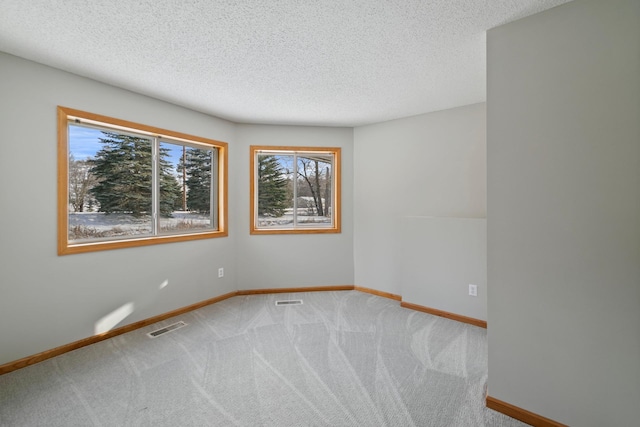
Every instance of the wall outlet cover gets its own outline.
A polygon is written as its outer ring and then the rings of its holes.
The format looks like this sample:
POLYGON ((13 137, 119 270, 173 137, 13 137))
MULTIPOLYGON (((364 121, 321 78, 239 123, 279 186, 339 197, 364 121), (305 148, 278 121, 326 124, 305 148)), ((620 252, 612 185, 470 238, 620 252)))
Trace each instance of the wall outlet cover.
POLYGON ((469 295, 472 296, 477 296, 477 285, 471 284, 469 284, 469 295))

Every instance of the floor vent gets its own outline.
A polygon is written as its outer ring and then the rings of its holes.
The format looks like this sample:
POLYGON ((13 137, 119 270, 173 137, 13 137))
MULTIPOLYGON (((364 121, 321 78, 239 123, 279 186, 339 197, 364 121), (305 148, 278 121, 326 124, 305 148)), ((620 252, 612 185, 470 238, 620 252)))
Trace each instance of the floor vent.
POLYGON ((147 333, 147 334, 150 338, 154 338, 164 334, 178 329, 188 325, 184 322, 182 321, 178 321, 180 322, 177 322, 157 330, 147 333))
POLYGON ((275 304, 276 306, 287 305, 299 305, 303 304, 303 301, 301 300, 278 300, 280 301, 276 301, 275 304))

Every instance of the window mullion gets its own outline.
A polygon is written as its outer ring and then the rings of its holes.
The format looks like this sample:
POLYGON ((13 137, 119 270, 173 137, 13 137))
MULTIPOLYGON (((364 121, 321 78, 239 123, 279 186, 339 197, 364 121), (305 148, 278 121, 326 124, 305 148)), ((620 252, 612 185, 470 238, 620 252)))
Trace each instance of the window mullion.
POLYGON ((298 226, 297 222, 298 204, 297 190, 298 172, 298 168, 297 155, 295 152, 293 155, 293 172, 294 170, 293 177, 293 226, 294 228, 298 226))
POLYGON ((152 204, 152 235, 158 235, 160 227, 159 228, 160 215, 159 217, 160 196, 159 198, 160 191, 159 168, 159 145, 160 143, 158 138, 154 136, 152 147, 152 204))
POLYGON ((217 185, 215 185, 218 179, 219 170, 218 169, 218 149, 213 149, 211 152, 211 166, 210 189, 210 220, 213 225, 213 229, 218 229, 219 225, 219 218, 214 213, 218 211, 219 202, 218 197, 217 185))

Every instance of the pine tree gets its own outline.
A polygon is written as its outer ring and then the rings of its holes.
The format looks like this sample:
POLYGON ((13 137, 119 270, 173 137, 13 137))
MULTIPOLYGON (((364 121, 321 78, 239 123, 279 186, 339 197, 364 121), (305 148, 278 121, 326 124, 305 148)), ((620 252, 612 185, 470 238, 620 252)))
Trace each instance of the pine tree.
POLYGON ((287 180, 283 175, 284 170, 278 161, 277 157, 272 155, 258 155, 258 215, 279 217, 283 215, 288 205, 287 188, 287 180))
MULTIPOLYGON (((152 140, 145 138, 110 132, 103 131, 103 137, 99 139, 103 146, 96 154, 95 158, 91 160, 92 167, 91 172, 97 178, 98 182, 90 191, 99 203, 99 211, 107 213, 128 213, 138 216, 152 213, 152 140)), ((169 217, 180 194, 177 182, 171 173, 171 164, 166 159, 169 151, 161 149, 159 154, 160 206, 161 215, 169 217)))
POLYGON ((173 211, 181 209, 181 191, 178 182, 172 172, 173 164, 166 159, 169 155, 169 150, 164 148, 160 148, 159 151, 160 198, 159 203, 160 215, 164 217, 171 217, 173 211))
POLYGON ((186 165, 181 158, 178 168, 179 173, 186 169, 187 204, 188 210, 206 214, 210 213, 211 205, 211 180, 212 150, 208 149, 201 149, 188 147, 186 151, 186 165))
POLYGON ((100 138, 103 148, 96 153, 91 171, 97 178, 99 183, 90 190, 99 203, 99 211, 107 213, 130 213, 137 216, 151 212, 152 170, 152 159, 151 140, 143 138, 103 131, 104 137, 100 138))

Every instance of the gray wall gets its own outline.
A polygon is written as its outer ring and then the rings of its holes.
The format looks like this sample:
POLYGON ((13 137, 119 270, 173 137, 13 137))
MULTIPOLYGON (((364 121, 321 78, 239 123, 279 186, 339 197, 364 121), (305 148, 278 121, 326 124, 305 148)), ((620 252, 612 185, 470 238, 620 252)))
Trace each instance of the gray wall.
POLYGON ((487 321, 486 263, 486 219, 470 218, 402 217, 400 221, 400 231, 398 235, 397 262, 399 269, 399 279, 403 301, 487 321), (477 288, 477 296, 469 296, 469 284, 475 284, 477 288))
MULTIPOLYGON (((418 256, 425 256, 424 247, 419 246, 419 239, 427 236, 404 236, 403 228, 409 217, 467 218, 486 218, 486 163, 485 104, 477 104, 468 106, 355 128, 354 135, 355 157, 354 210, 354 252, 356 285, 398 294, 424 295, 419 301, 406 300, 409 302, 473 317, 468 307, 467 283, 460 283, 456 298, 445 309, 422 293, 430 279, 423 275, 424 269, 415 263, 407 263, 398 255, 409 246, 415 247, 418 256)), ((433 293, 451 294, 451 283, 430 282, 437 287, 433 293)))
POLYGON ((578 0, 488 32, 488 169, 489 395, 563 423, 578 426, 637 426, 640 392, 640 2, 634 0, 578 0))
POLYGON ((244 124, 237 127, 238 153, 241 158, 237 166, 239 185, 236 189, 239 216, 235 219, 237 227, 237 281, 239 289, 350 285, 354 284, 353 258, 353 130, 349 128, 308 127, 292 126, 253 125, 244 124), (342 173, 342 232, 337 234, 254 235, 249 234, 250 219, 249 206, 250 197, 249 190, 249 145, 341 147, 342 173))
MULTIPOLYGON (((130 323, 235 290, 235 281, 233 268, 223 279, 217 279, 216 268, 233 265, 234 241, 231 237, 64 256, 57 256, 57 170, 56 161, 57 135, 56 106, 60 105, 228 142, 232 151, 236 128, 230 123, 5 54, 0 53, 0 124, 0 201, 2 209, 0 224, 0 363, 7 362, 93 335, 95 322, 124 304, 134 302, 135 310, 123 323, 130 323), (159 285, 166 280, 169 285, 160 291, 159 285)), ((236 216, 233 203, 230 208, 230 218, 236 216)), ((230 177, 231 185, 235 185, 235 178, 230 177)))
POLYGON ((0 200, 2 211, 0 220, 0 365, 93 335, 96 321, 123 305, 133 301, 136 310, 119 325, 127 324, 236 290, 286 286, 353 284, 352 229, 352 129, 343 129, 239 125, 5 54, 0 52, 0 200), (63 256, 57 256, 56 105, 69 107, 222 141, 229 142, 229 237, 63 256), (343 147, 343 222, 341 235, 269 236, 249 236, 248 202, 249 198, 248 144, 330 145, 343 147), (217 279, 218 267, 225 267, 225 278, 217 279), (166 279, 170 285, 158 289, 166 279))

